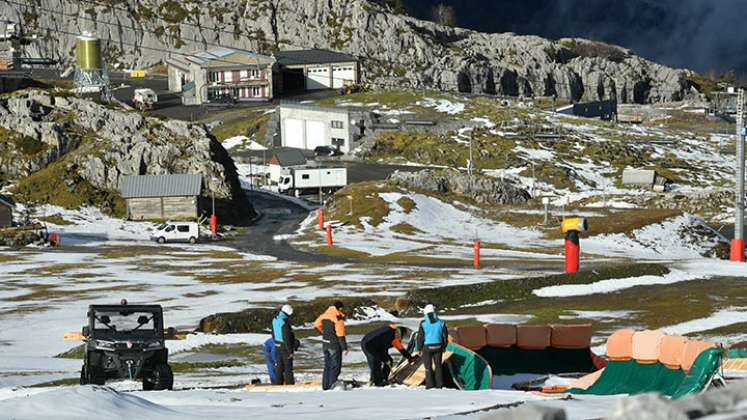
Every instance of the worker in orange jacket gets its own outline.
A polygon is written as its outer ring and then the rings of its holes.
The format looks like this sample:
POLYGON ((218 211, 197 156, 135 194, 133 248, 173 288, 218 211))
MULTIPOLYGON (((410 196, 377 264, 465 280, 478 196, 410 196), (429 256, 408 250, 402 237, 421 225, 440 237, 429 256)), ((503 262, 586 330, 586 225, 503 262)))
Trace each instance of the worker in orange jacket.
POLYGON ((341 301, 337 301, 331 306, 315 320, 314 326, 322 335, 323 340, 324 362, 324 367, 322 385, 324 390, 331 389, 337 381, 339 375, 341 370, 342 360, 342 352, 348 352, 345 332, 344 313, 342 310, 344 306, 341 301))

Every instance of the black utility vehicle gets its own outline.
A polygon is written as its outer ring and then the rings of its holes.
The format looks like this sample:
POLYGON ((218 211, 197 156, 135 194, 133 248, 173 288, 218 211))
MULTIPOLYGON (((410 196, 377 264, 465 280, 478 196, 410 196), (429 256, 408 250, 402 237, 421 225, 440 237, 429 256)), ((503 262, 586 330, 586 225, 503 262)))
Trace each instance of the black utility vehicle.
POLYGON ((88 312, 88 326, 84 326, 82 332, 85 342, 85 352, 80 381, 81 385, 90 384, 103 385, 108 379, 119 379, 142 380, 143 390, 158 390, 173 389, 173 374, 168 362, 168 351, 165 345, 163 321, 163 311, 161 305, 123 305, 90 305, 88 312))

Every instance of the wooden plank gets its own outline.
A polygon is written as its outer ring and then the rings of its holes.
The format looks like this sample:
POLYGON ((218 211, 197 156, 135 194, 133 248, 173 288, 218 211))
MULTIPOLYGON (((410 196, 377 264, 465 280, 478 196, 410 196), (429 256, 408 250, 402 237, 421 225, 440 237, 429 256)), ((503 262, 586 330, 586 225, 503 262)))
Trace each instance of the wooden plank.
MULTIPOLYGON (((423 364, 423 359, 421 356, 417 363, 417 368, 406 378, 401 382, 405 385, 412 387, 416 387, 422 385, 425 381, 425 364, 423 364)), ((452 354, 455 353, 446 350, 443 355, 441 362, 442 365, 448 361, 452 354)))
POLYGON ((291 390, 321 390, 322 385, 320 380, 314 380, 312 381, 305 381, 297 383, 293 385, 283 385, 261 384, 249 384, 245 385, 244 389, 250 392, 283 392, 291 390))

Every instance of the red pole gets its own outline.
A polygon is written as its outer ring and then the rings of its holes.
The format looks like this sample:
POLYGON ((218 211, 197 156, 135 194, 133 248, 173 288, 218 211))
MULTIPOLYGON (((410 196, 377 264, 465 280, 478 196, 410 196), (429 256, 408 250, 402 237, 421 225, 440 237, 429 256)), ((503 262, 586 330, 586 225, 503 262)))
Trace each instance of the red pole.
POLYGON ((328 224, 326 228, 326 238, 328 247, 332 247, 333 245, 332 231, 331 224, 328 224))
POLYGON ((566 273, 575 273, 579 271, 580 244, 579 237, 579 232, 575 231, 568 231, 565 240, 565 256, 566 258, 565 263, 566 273))
POLYGON ((474 244, 474 257, 473 262, 474 268, 479 269, 480 267, 480 241, 475 239, 474 244))
POLYGON ((217 234, 217 216, 214 214, 212 214, 210 220, 210 229, 213 236, 216 236, 217 234))
POLYGON ((731 241, 730 256, 730 260, 734 262, 745 262, 745 239, 734 239, 731 241))
POLYGON ((322 208, 318 208, 317 212, 318 216, 318 220, 319 228, 320 230, 324 230, 324 217, 323 210, 322 208))

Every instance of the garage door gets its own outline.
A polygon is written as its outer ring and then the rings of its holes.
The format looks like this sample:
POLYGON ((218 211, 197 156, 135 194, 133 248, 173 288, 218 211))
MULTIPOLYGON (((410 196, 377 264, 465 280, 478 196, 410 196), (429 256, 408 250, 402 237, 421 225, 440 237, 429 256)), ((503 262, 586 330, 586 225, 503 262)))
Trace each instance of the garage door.
POLYGON ((304 121, 299 119, 291 119, 289 118, 285 120, 282 133, 282 146, 287 147, 305 149, 304 132, 304 121))
POLYGON ((352 65, 350 66, 337 66, 333 67, 333 82, 334 88, 341 88, 346 83, 351 84, 355 81, 354 69, 352 65))
POLYGON ((307 89, 325 89, 331 87, 330 82, 330 76, 328 67, 321 67, 317 68, 311 68, 308 70, 307 81, 307 89))
POLYGON ((325 123, 318 121, 306 121, 306 148, 312 150, 319 146, 328 145, 329 143, 325 135, 325 123))

